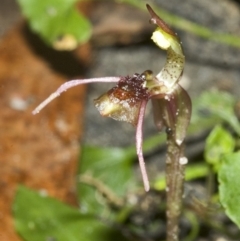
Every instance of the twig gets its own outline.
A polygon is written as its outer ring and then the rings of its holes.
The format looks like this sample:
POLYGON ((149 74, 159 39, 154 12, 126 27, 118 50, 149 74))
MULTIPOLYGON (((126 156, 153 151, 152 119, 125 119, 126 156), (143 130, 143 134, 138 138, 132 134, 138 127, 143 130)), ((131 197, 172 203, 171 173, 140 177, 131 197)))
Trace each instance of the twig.
POLYGON ((117 196, 103 183, 100 180, 93 177, 89 175, 80 175, 79 177, 79 181, 92 187, 96 188, 97 191, 103 195, 103 197, 105 197, 109 204, 110 204, 116 207, 121 208, 124 204, 124 200, 121 198, 117 196))

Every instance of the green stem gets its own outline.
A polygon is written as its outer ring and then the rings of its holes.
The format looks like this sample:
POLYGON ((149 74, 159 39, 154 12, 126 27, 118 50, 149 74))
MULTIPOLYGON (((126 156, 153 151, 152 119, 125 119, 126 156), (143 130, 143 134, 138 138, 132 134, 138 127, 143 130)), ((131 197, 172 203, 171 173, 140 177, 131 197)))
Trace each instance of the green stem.
POLYGON ((184 166, 185 162, 182 161, 184 157, 183 152, 183 144, 179 145, 175 142, 174 134, 170 131, 171 132, 167 132, 168 146, 167 150, 166 167, 166 179, 167 187, 166 185, 167 201, 167 208, 166 212, 167 220, 167 241, 179 241, 179 220, 181 212, 182 206, 183 191, 184 177, 184 166))

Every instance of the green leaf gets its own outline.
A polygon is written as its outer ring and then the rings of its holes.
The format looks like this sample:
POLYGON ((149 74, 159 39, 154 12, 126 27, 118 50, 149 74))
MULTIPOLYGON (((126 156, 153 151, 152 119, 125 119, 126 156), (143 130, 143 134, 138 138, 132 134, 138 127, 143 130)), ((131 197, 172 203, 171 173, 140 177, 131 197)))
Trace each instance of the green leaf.
POLYGON ((114 231, 112 227, 109 227, 95 218, 88 215, 84 215, 80 214, 79 210, 64 204, 57 200, 46 196, 22 186, 19 186, 13 207, 15 227, 18 233, 27 241, 45 241, 49 240, 66 241, 77 241, 81 240, 88 241, 103 241, 116 239, 120 241, 126 240, 118 232, 114 231))
POLYGON ((211 122, 215 123, 218 121, 223 122, 223 121, 229 124, 239 136, 240 134, 240 125, 238 120, 234 112, 234 105, 236 101, 234 97, 231 94, 213 89, 214 90, 203 92, 201 96, 193 101, 193 110, 191 122, 192 124, 197 123, 199 123, 199 118, 201 118, 202 125, 207 125, 211 122))
POLYGON ((222 162, 223 162, 220 168, 218 178, 220 185, 219 184, 219 189, 220 201, 223 206, 225 209, 226 213, 231 220, 240 228, 240 204, 239 206, 240 200, 240 165, 240 152, 230 154, 226 155, 222 158, 222 162))
POLYGON ((86 42, 89 38, 91 34, 91 26, 88 20, 83 16, 75 9, 74 4, 78 0, 40 0, 42 1, 34 0, 18 0, 23 13, 27 18, 30 22, 31 29, 35 32, 41 35, 41 36, 47 43, 57 47, 60 40, 65 40, 65 44, 61 50, 68 50, 72 48, 76 47, 76 43, 81 43, 86 42))
POLYGON ((214 165, 216 169, 219 167, 220 163, 221 155, 226 154, 233 152, 235 145, 235 141, 231 134, 227 131, 221 126, 217 125, 211 132, 208 137, 206 141, 205 153, 205 160, 210 164, 214 165))
MULTIPOLYGON (((101 148, 86 146, 84 146, 82 150, 80 173, 92 177, 100 182, 107 188, 115 195, 120 197, 125 195, 126 191, 131 187, 136 186, 136 178, 133 173, 132 167, 132 163, 136 157, 135 150, 131 149, 111 148, 101 148)), ((102 205, 101 198, 101 190, 97 190, 93 187, 90 186, 80 182, 79 187, 79 195, 81 202, 81 211, 88 212, 100 215, 102 214, 105 207, 102 205)))

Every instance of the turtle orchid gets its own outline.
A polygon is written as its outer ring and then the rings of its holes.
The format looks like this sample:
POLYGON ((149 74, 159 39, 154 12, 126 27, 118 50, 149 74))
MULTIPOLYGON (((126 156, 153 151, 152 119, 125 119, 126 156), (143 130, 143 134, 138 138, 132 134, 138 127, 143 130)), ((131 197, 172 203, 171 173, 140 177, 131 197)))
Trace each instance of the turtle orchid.
POLYGON ((151 99, 153 106, 154 121, 159 132, 165 127, 167 131, 171 133, 175 141, 176 145, 180 146, 185 138, 187 128, 190 120, 191 112, 191 101, 186 91, 178 83, 183 71, 185 59, 183 53, 180 41, 176 35, 156 14, 148 4, 147 8, 151 16, 150 22, 157 25, 157 29, 153 32, 152 39, 158 47, 167 51, 167 59, 166 63, 160 72, 156 76, 149 70, 144 71, 143 73, 125 77, 110 77, 83 79, 72 80, 67 82, 62 85, 34 110, 32 114, 36 114, 50 102, 57 97, 63 92, 73 87, 78 85, 96 82, 116 82, 116 86, 111 89, 106 93, 102 95, 94 101, 96 107, 102 116, 107 116, 119 121, 124 121, 130 123, 136 127, 136 148, 144 185, 146 192, 150 189, 147 173, 145 167, 144 159, 142 149, 142 142, 143 138, 142 131, 145 110, 148 102, 151 99))

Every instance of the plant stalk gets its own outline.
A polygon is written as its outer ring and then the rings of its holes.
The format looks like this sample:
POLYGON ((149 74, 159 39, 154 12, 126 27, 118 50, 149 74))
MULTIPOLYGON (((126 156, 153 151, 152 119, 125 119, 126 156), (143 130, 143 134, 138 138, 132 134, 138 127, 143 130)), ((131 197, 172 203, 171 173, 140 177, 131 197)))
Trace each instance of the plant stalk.
POLYGON ((166 211, 167 221, 167 241, 179 241, 179 221, 181 213, 182 207, 183 192, 184 178, 184 173, 185 165, 187 161, 183 154, 184 150, 183 143, 179 145, 175 142, 175 137, 172 131, 167 131, 167 147, 166 170, 166 183, 167 207, 166 211))

